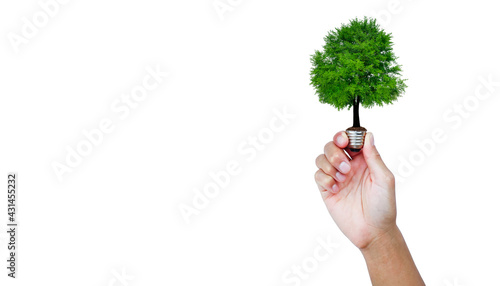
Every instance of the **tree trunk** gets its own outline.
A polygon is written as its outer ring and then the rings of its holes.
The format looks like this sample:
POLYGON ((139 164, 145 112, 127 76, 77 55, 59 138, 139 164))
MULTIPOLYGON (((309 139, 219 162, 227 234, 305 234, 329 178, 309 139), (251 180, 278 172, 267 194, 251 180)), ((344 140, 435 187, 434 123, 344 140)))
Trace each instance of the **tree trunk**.
POLYGON ((359 98, 357 95, 354 100, 353 107, 353 127, 360 127, 359 112, 359 98))

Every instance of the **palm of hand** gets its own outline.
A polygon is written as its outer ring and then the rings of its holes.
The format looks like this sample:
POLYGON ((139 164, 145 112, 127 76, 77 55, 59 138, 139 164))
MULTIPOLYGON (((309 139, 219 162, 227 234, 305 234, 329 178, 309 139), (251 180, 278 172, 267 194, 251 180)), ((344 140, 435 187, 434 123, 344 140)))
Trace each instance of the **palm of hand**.
POLYGON ((357 154, 351 162, 351 170, 346 179, 343 183, 339 183, 340 192, 335 194, 328 191, 323 191, 322 196, 328 210, 336 223, 341 230, 350 240, 354 244, 359 248, 364 248, 379 235, 383 233, 389 229, 395 221, 396 213, 396 209, 394 197, 394 180, 391 178, 376 178, 370 171, 362 154, 357 154))

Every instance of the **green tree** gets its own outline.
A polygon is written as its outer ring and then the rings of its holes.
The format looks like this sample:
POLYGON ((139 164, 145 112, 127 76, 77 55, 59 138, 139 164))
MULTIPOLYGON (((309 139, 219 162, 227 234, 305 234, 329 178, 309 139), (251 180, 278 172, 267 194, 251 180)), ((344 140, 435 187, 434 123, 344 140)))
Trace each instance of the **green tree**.
POLYGON ((406 87, 405 80, 400 78, 401 66, 396 63, 397 58, 392 51, 392 34, 386 32, 380 28, 375 19, 364 17, 364 19, 352 19, 347 25, 343 24, 334 31, 329 31, 325 39, 325 44, 322 51, 316 51, 311 57, 312 68, 310 73, 311 77, 311 83, 314 87, 321 103, 326 103, 335 107, 339 110, 353 107, 353 127, 360 127, 359 114, 359 104, 368 109, 376 104, 380 106, 391 103, 404 93, 406 87))

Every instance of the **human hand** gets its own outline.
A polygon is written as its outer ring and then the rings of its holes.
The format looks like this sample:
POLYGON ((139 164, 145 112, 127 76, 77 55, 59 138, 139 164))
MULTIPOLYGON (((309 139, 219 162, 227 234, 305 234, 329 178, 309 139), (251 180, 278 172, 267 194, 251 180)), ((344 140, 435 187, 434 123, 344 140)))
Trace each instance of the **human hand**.
POLYGON ((333 141, 327 143, 324 149, 324 154, 319 155, 316 160, 316 164, 319 169, 314 176, 323 199, 330 214, 340 229, 350 240, 356 246, 362 250, 366 248, 373 242, 384 235, 397 229, 396 222, 395 180, 393 175, 383 162, 374 144, 373 133, 366 134, 364 148, 359 152, 344 151, 348 144, 348 138, 345 132, 341 131, 335 135, 333 141), (347 157, 346 152, 351 158, 347 157))

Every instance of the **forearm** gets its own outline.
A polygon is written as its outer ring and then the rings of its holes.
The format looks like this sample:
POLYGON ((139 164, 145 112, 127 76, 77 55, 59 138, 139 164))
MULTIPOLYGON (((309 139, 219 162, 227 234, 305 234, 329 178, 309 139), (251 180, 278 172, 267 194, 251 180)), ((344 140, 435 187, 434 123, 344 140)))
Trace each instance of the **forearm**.
POLYGON ((372 242, 365 248, 361 250, 366 262, 373 286, 390 286, 394 285, 421 286, 425 284, 420 275, 412 258, 408 248, 398 227, 394 226, 392 229, 372 242))

